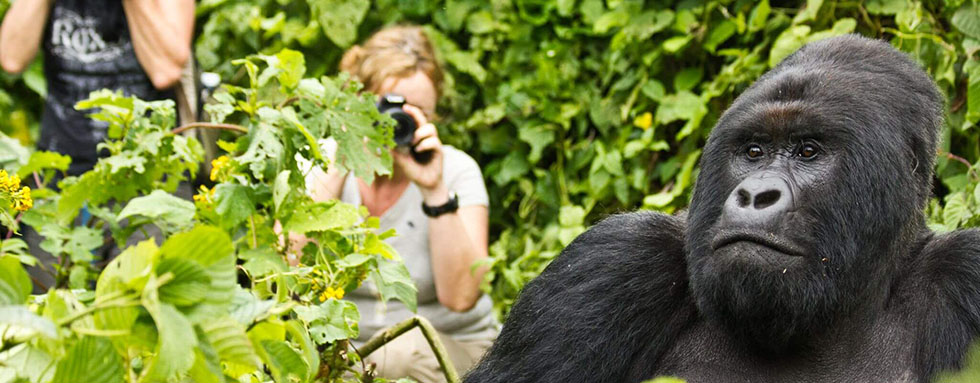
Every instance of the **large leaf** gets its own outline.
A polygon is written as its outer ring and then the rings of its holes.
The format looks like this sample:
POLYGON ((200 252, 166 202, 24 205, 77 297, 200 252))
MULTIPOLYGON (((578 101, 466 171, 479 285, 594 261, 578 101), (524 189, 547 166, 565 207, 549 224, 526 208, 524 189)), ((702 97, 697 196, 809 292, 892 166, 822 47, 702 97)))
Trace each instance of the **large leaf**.
POLYGON ((39 334, 49 338, 54 338, 58 337, 56 325, 49 319, 38 315, 32 312, 25 306, 18 305, 12 306, 0 306, 0 333, 5 334, 5 337, 13 335, 12 332, 22 331, 26 331, 39 334))
POLYGON ((349 227, 355 225, 360 218, 357 206, 337 201, 328 201, 319 203, 309 204, 300 208, 293 213, 286 226, 286 230, 297 233, 303 233, 328 230, 349 227))
POLYGON ((201 327, 207 340, 212 346, 222 361, 231 362, 245 366, 257 367, 259 364, 259 359, 254 350, 250 341, 246 335, 245 328, 239 323, 231 317, 226 315, 212 320, 202 324, 201 327))
POLYGON ((0 352, 0 381, 7 382, 17 381, 17 378, 25 379, 31 383, 45 383, 50 382, 55 371, 55 365, 56 361, 47 353, 26 343, 22 343, 0 352))
POLYGON ((156 325, 158 336, 154 355, 148 362, 147 380, 153 382, 170 380, 177 376, 186 372, 193 366, 195 360, 194 347, 197 343, 197 339, 190 321, 179 311, 171 305, 159 302, 156 292, 152 288, 155 281, 151 278, 143 297, 143 305, 152 317, 156 325))
POLYGON ((387 301, 391 299, 397 299, 406 305, 410 310, 414 312, 417 306, 417 289, 412 281, 407 269, 403 263, 399 262, 385 260, 379 257, 377 260, 378 266, 378 270, 371 273, 371 278, 376 285, 381 295, 382 301, 387 301))
POLYGON ((227 183, 221 183, 214 188, 216 204, 215 211, 221 216, 224 223, 229 226, 234 226, 248 218, 254 211, 254 205, 251 200, 248 187, 237 184, 227 183))
POLYGON ((963 33, 975 39, 980 39, 980 4, 974 1, 966 1, 953 15, 950 21, 953 26, 963 33))
POLYGON ((308 0, 312 11, 324 32, 338 47, 345 48, 351 45, 357 37, 357 29, 371 4, 368 0, 308 0))
POLYGON ((333 299, 328 299, 319 305, 309 306, 300 306, 293 309, 298 318, 305 323, 313 340, 318 344, 328 344, 340 339, 357 338, 359 331, 357 326, 360 316, 356 306, 352 302, 333 299))
POLYGON ((17 305, 25 303, 30 294, 32 288, 32 284, 29 276, 22 266, 18 258, 11 256, 2 256, 0 259, 0 305, 17 305))
POLYGON ((118 218, 123 219, 137 215, 146 217, 152 219, 154 223, 162 227, 185 228, 190 226, 195 212, 195 207, 193 203, 175 196, 162 190, 155 190, 150 194, 145 196, 132 199, 119 214, 118 218))
POLYGON ((188 317, 195 323, 201 323, 225 312, 233 297, 236 284, 235 258, 231 240, 224 231, 210 226, 197 226, 192 230, 172 236, 160 247, 160 253, 163 260, 171 258, 179 258, 191 260, 203 266, 210 283, 202 301, 195 305, 184 310, 188 317))
POLYGON ((73 383, 80 382, 103 383, 124 382, 124 366, 122 360, 113 347, 111 342, 101 337, 85 336, 70 348, 66 356, 58 362, 57 369, 52 383, 73 383))
POLYGON ((171 257, 161 261, 156 270, 157 276, 162 276, 168 273, 172 274, 172 279, 159 288, 159 296, 161 301, 178 306, 186 306, 194 304, 204 299, 210 286, 210 278, 205 269, 197 262, 184 258, 171 257))
POLYGON ((281 383, 294 381, 295 380, 304 381, 308 380, 310 371, 309 366, 303 358, 300 352, 285 343, 280 341, 267 340, 262 342, 262 345, 268 358, 266 363, 272 371, 274 377, 276 381, 281 383))

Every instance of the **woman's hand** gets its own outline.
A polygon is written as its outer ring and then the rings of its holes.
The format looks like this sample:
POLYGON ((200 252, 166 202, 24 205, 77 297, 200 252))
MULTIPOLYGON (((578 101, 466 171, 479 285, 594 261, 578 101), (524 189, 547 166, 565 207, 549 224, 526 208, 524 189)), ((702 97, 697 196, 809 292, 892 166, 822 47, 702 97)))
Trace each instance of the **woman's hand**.
POLYGON ((418 186, 423 195, 424 200, 427 205, 434 206, 441 205, 449 200, 448 191, 443 182, 443 158, 442 145, 436 127, 427 120, 423 112, 415 106, 407 104, 403 106, 404 111, 414 117, 418 125, 414 135, 413 146, 416 152, 431 152, 432 157, 430 161, 424 164, 417 163, 406 148, 398 148, 393 151, 394 163, 403 173, 407 178, 418 186))

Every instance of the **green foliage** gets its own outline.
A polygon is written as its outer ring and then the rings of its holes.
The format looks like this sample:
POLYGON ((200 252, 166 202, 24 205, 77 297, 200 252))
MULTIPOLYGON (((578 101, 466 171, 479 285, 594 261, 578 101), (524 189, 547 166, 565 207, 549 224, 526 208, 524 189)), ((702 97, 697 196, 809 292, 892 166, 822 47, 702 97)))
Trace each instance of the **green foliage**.
MULTIPOLYGON (((59 192, 48 187, 46 181, 64 175, 71 158, 39 151, 10 167, 40 182, 33 209, 15 215, 44 236, 41 247, 59 258, 50 271, 57 279, 46 295, 30 297, 32 283, 21 264, 34 262, 20 239, 4 239, 0 246, 0 381, 46 382, 83 381, 97 382, 222 381, 333 382, 357 380, 363 370, 347 339, 358 337, 360 315, 355 305, 338 299, 370 277, 386 300, 396 298, 414 310, 417 292, 400 257, 383 240, 394 232, 377 233, 378 219, 367 217, 366 210, 336 201, 316 202, 305 192, 305 176, 312 166, 343 166, 364 179, 391 172, 392 120, 378 113, 372 95, 359 93, 360 85, 344 77, 305 78, 304 56, 295 51, 285 50, 273 55, 254 55, 234 62, 249 74, 245 86, 226 85, 207 108, 218 124, 175 127, 172 101, 147 102, 108 91, 96 91, 75 107, 92 110, 91 117, 107 123, 109 140, 99 145, 109 152, 91 171, 61 180, 59 192), (192 178, 203 156, 198 141, 176 132, 194 128, 224 128, 236 133, 234 141, 221 144, 228 153, 214 161, 210 177, 218 185, 202 188, 192 203, 171 194, 180 181, 192 178), (103 268, 95 267, 96 251, 111 240, 124 250, 103 268), (133 233, 151 224, 163 230, 164 242, 148 239, 126 247, 133 233), (346 144, 332 164, 319 152, 320 141, 328 136, 346 144), (312 240, 300 249, 286 248, 280 240, 292 232, 312 240), (239 278, 247 278, 252 289, 239 287, 239 278), (84 209, 92 214, 86 221, 78 217, 84 209)), ((20 178, 3 173, 4 190, 20 188, 20 178)), ((4 200, 3 214, 13 216, 4 200)), ((10 230, 17 222, 3 222, 10 230)))

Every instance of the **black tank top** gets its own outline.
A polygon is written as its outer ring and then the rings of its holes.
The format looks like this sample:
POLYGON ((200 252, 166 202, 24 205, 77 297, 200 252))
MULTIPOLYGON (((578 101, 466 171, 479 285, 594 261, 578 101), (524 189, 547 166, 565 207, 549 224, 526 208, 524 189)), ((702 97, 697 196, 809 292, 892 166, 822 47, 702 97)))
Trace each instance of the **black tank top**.
POLYGON ((173 91, 159 91, 155 89, 136 57, 122 3, 118 0, 56 0, 50 13, 42 46, 44 57, 44 71, 47 81, 48 93, 42 118, 38 148, 70 155, 73 160, 68 173, 75 175, 91 169, 98 157, 96 145, 105 138, 107 124, 88 119, 85 112, 74 110, 74 104, 78 101, 87 98, 92 91, 104 88, 122 90, 124 94, 147 100, 174 99, 173 91))

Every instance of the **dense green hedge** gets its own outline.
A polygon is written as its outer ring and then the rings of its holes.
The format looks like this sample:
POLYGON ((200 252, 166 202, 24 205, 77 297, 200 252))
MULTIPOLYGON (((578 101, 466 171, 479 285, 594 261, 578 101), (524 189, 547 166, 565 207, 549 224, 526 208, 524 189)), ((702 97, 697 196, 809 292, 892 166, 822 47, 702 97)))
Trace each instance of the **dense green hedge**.
MULTIPOLYGON (((472 154, 482 165, 492 201, 492 295, 503 313, 522 285, 536 274, 574 236, 607 214, 644 207, 671 212, 687 204, 702 144, 719 115, 752 81, 807 41, 850 32, 887 40, 922 63, 948 97, 948 115, 937 166, 936 201, 929 207, 930 224, 942 230, 980 223, 980 191, 974 165, 980 160, 980 60, 980 7, 975 0, 926 1, 884 0, 838 2, 817 0, 779 4, 749 1, 505 0, 376 0, 205 0, 199 3, 196 57, 204 69, 220 72, 226 81, 242 83, 245 74, 230 65, 228 59, 256 52, 275 53, 285 46, 305 53, 309 75, 332 74, 345 47, 362 40, 383 24, 398 22, 425 24, 448 69, 448 93, 440 105, 442 138, 472 154)), ((0 83, 0 119, 20 112, 26 125, 36 123, 38 98, 25 86, 38 80, 26 75, 23 81, 7 76, 0 83)), ((3 131, 17 133, 18 127, 4 124, 3 131)))

